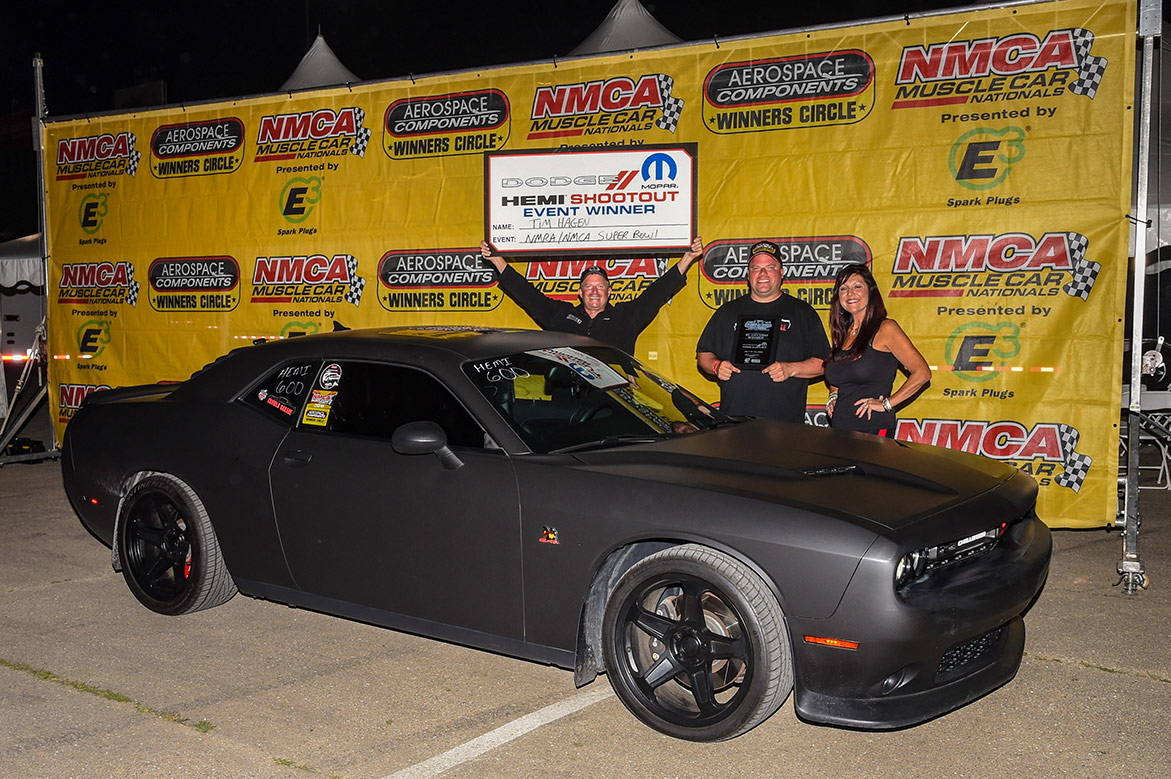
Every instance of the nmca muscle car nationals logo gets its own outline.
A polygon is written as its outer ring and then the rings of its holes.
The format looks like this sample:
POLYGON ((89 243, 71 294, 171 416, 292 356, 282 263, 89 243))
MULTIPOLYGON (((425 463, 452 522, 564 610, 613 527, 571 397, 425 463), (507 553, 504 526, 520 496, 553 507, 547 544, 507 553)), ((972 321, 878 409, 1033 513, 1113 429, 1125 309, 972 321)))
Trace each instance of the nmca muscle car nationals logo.
POLYGON ((364 126, 365 110, 355 107, 337 109, 325 108, 293 114, 266 115, 261 118, 258 129, 255 162, 322 159, 352 154, 363 157, 372 131, 364 126))
POLYGON ((408 98, 394 102, 387 109, 383 126, 383 148, 389 158, 398 159, 479 153, 502 148, 510 136, 510 107, 506 94, 498 89, 486 89, 481 91, 408 98))
POLYGON ((367 280, 357 274, 358 260, 349 254, 326 255, 312 255, 273 257, 257 257, 252 280, 251 303, 338 303, 347 302, 358 307, 367 280))
POLYGON ((61 383, 59 387, 59 412, 58 421, 62 423, 68 423, 86 397, 94 392, 111 389, 109 385, 102 384, 98 385, 90 384, 71 384, 61 383))
POLYGON ((1034 476, 1042 486, 1053 484, 1078 492, 1093 462, 1092 458, 1076 451, 1081 433, 1073 426, 1061 423, 1038 423, 1030 427, 1013 420, 989 421, 949 419, 900 419, 897 424, 896 439, 934 445, 1000 460, 1034 476))
POLYGON ((714 133, 738 133, 858 123, 869 114, 873 106, 875 86, 875 66, 869 55, 859 50, 843 50, 758 61, 728 63, 714 68, 705 78, 703 107, 704 127, 714 133))
POLYGON ((115 134, 104 134, 78 138, 62 139, 58 141, 56 155, 56 181, 127 175, 134 176, 142 153, 135 149, 136 136, 129 131, 115 134))
MULTIPOLYGON (((783 288, 787 294, 793 295, 820 310, 827 310, 832 302, 832 286, 837 273, 845 265, 856 263, 871 265, 872 255, 870 248, 862 239, 854 236, 832 236, 828 237, 804 237, 768 238, 778 245, 784 270, 783 288)), ((708 243, 701 267, 699 294, 703 303, 714 310, 724 303, 747 293, 747 270, 750 248, 758 239, 726 239, 708 243)))
POLYGON ((483 259, 478 249, 452 249, 387 252, 380 260, 378 273, 379 281, 377 296, 382 307, 389 311, 488 311, 497 308, 504 296, 497 286, 494 269, 483 259))
POLYGON ((155 178, 166 178, 233 173, 241 167, 244 155, 244 124, 239 118, 230 117, 200 122, 159 126, 152 135, 150 147, 151 154, 150 169, 155 178))
POLYGON ((1090 54, 1096 36, 1082 27, 1049 31, 1043 38, 1024 32, 998 38, 956 40, 904 48, 895 80, 896 88, 892 109, 917 108, 949 105, 999 103, 1020 100, 1058 97, 1067 91, 1093 99, 1107 68, 1107 59, 1090 54))
POLYGON ((554 299, 575 302, 579 301, 578 290, 581 273, 589 266, 600 265, 607 271, 611 288, 610 304, 631 301, 637 297, 669 268, 667 259, 643 258, 625 258, 600 261, 595 259, 559 260, 546 260, 529 262, 523 274, 527 280, 547 296, 554 299))
POLYGON ((672 96, 674 79, 665 73, 640 75, 637 79, 626 76, 613 77, 606 80, 538 87, 534 97, 528 139, 581 138, 600 144, 629 143, 630 135, 649 131, 655 128, 675 132, 684 104, 682 99, 672 96))
POLYGON ((159 258, 153 261, 148 269, 148 297, 153 308, 158 311, 225 312, 235 310, 240 298, 239 288, 240 272, 237 261, 229 256, 209 256, 205 257, 177 257, 159 258))
POLYGON ((127 303, 136 307, 140 284, 134 278, 134 267, 132 263, 119 261, 117 262, 67 263, 62 266, 57 297, 58 304, 84 305, 92 303, 111 304, 127 303))
POLYGON ((893 269, 894 281, 889 297, 1051 297, 1061 292, 1086 301, 1101 269, 1101 264, 1087 259, 1088 239, 1077 232, 1051 232, 1038 237, 1025 233, 1010 233, 995 235, 904 237, 900 239, 893 269))

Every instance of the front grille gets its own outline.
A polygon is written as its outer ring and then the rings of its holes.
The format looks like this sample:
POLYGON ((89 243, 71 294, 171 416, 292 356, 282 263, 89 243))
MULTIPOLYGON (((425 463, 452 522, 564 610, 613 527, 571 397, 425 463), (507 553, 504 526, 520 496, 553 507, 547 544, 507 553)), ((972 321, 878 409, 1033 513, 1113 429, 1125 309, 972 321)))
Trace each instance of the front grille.
POLYGON ((927 556, 926 572, 928 572, 980 556, 992 550, 997 544, 1002 528, 996 527, 976 536, 941 544, 926 550, 927 556))
POLYGON ((1001 626, 986 633, 958 644, 947 650, 942 657, 937 671, 936 682, 943 681, 950 677, 960 676, 968 670, 970 666, 981 664, 985 657, 995 651, 1006 627, 1001 626))

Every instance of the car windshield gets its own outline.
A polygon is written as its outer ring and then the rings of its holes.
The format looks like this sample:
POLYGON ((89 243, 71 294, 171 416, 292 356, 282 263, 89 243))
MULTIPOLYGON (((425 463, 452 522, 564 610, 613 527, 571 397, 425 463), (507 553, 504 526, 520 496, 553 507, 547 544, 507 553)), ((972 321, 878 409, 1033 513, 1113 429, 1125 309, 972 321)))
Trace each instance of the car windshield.
POLYGON ((729 421, 727 417, 688 391, 651 372, 629 355, 608 347, 543 349, 468 362, 463 369, 482 394, 493 404, 533 452, 543 453, 645 440, 697 432, 729 421))

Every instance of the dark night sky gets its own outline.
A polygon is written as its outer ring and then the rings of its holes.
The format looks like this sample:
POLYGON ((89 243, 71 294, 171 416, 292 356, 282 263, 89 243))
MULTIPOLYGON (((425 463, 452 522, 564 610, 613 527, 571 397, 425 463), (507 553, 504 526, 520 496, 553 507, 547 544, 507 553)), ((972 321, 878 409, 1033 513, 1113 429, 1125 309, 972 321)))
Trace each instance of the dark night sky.
MULTIPOLYGON (((407 3, 396 0, 306 0, 288 3, 212 0, 191 4, 149 4, 111 0, 100 3, 42 0, 3 12, 0 23, 0 167, 6 174, 0 202, 0 241, 37 231, 35 165, 28 119, 35 105, 32 60, 38 51, 43 59, 46 102, 51 117, 113 110, 115 90, 157 80, 165 82, 167 103, 192 102, 272 92, 292 73, 319 29, 342 63, 362 79, 371 80, 544 59, 566 54, 593 31, 613 6, 614 0, 511 0, 489 3, 456 0, 407 3)), ((989 3, 939 0, 785 2, 758 0, 644 0, 644 6, 668 29, 684 40, 724 37, 989 3)))

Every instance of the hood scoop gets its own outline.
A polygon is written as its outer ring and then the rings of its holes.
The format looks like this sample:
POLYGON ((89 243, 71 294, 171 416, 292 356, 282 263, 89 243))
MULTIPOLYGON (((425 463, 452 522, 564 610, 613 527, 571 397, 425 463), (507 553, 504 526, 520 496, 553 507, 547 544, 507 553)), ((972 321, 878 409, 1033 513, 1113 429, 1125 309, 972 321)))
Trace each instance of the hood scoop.
POLYGON ((834 465, 811 466, 800 469, 800 473, 809 478, 821 478, 841 476, 851 474, 874 477, 904 484, 940 494, 956 494, 955 490, 941 483, 913 473, 872 463, 850 463, 834 465))
POLYGON ((825 466, 812 466, 801 469, 801 473, 812 478, 817 478, 841 475, 849 473, 864 473, 861 468, 854 464, 849 464, 845 465, 825 466))

